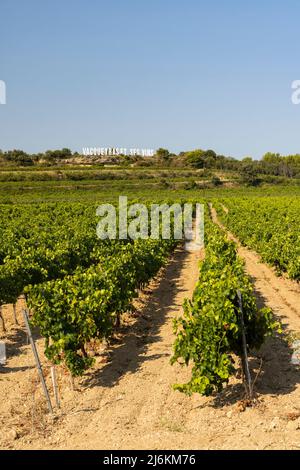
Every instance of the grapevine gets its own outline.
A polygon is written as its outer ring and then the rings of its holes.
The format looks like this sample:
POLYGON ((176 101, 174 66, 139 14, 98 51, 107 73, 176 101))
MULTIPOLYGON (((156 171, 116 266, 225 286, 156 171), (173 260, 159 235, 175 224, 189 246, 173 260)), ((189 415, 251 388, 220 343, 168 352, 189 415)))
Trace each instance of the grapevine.
POLYGON ((174 388, 190 395, 195 392, 204 395, 208 395, 221 391, 224 384, 228 383, 230 377, 234 372, 233 354, 241 356, 242 352, 242 334, 237 291, 240 290, 243 300, 244 315, 246 334, 249 349, 260 347, 267 336, 271 335, 278 326, 274 320, 271 310, 267 308, 258 309, 256 303, 250 279, 245 273, 243 261, 237 256, 237 251, 234 242, 228 240, 219 229, 207 219, 206 226, 206 239, 205 258, 200 267, 199 279, 194 292, 192 300, 185 300, 183 316, 174 322, 174 330, 177 335, 174 346, 174 354, 170 362, 182 361, 186 365, 193 363, 191 378, 187 384, 175 384, 174 388))

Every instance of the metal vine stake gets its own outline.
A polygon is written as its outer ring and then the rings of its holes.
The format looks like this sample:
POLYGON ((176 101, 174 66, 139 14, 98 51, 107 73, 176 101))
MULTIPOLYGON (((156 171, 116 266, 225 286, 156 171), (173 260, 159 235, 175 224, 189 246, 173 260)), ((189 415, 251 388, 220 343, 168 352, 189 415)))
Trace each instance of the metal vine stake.
POLYGON ((242 362, 244 381, 246 392, 247 398, 252 401, 253 395, 253 388, 251 376, 249 366, 246 337, 244 319, 242 296, 240 290, 237 290, 237 294, 238 298, 239 308, 241 316, 242 341, 242 362))
POLYGON ((29 321, 28 313, 26 309, 23 309, 23 314, 26 328, 35 360, 38 372, 46 399, 48 406, 49 411, 52 415, 53 414, 53 410, 50 397, 42 370, 41 364, 36 347, 35 342, 32 335, 30 326, 29 321))

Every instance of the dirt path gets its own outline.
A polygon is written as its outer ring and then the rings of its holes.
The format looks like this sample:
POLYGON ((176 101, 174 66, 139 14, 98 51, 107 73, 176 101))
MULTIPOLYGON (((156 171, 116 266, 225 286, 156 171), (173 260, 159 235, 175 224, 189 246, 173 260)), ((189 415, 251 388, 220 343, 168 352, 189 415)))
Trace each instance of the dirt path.
MULTIPOLYGON (((65 446, 74 448, 122 448, 147 447, 151 441, 155 447, 171 445, 172 439, 165 437, 174 434, 167 429, 173 426, 173 410, 182 399, 171 391, 172 384, 178 380, 178 368, 171 367, 169 361, 171 356, 173 339, 172 319, 181 312, 183 298, 191 296, 198 276, 198 266, 199 254, 178 250, 157 287, 153 291, 149 302, 142 311, 142 323, 138 321, 133 330, 124 337, 124 342, 114 353, 111 363, 87 384, 90 388, 82 404, 86 408, 90 399, 93 407, 97 403, 97 410, 91 414, 80 412, 80 420, 72 416, 65 419, 64 432, 73 433, 65 446), (74 430, 76 423, 79 428, 74 430)), ((175 420, 176 426, 181 424, 175 420)))
MULTIPOLYGON (((0 448, 29 449, 244 449, 300 449, 300 380, 299 369, 291 364, 291 350, 286 341, 280 336, 268 341, 259 355, 251 357, 251 368, 256 370, 262 357, 263 363, 262 372, 257 382, 257 390, 260 397, 257 405, 242 412, 239 403, 244 391, 239 379, 232 377, 228 387, 216 397, 187 396, 172 390, 172 383, 188 380, 189 370, 178 365, 170 366, 173 340, 172 319, 182 313, 182 300, 192 295, 198 276, 199 254, 177 250, 162 276, 149 287, 149 294, 141 303, 134 318, 128 318, 119 336, 109 350, 96 357, 96 365, 79 383, 78 391, 71 391, 67 373, 59 370, 59 382, 62 399, 62 408, 53 424, 44 415, 45 407, 39 386, 33 383, 36 374, 28 346, 22 346, 20 352, 9 359, 7 366, 8 373, 0 374, 0 393, 5 399, 0 401, 0 412, 4 433, 0 442, 0 448), (35 396, 35 406, 31 403, 35 396)), ((299 329, 300 322, 296 312, 299 305, 299 296, 295 291, 296 301, 290 306, 281 300, 281 288, 269 287, 265 277, 265 267, 257 263, 254 280, 256 288, 261 290, 260 302, 272 302, 278 314, 285 316, 287 326, 290 318, 294 329, 299 329)), ((42 352, 42 342, 38 340, 38 349, 42 352)))

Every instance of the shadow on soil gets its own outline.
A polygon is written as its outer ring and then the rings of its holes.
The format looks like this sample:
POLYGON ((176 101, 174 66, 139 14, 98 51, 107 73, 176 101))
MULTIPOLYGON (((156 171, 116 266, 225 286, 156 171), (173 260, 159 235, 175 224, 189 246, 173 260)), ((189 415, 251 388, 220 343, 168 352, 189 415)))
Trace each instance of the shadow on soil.
POLYGON ((20 355, 23 353, 22 347, 26 346, 27 344, 27 335, 25 331, 19 327, 15 326, 13 330, 11 330, 8 336, 9 341, 6 343, 6 347, 7 357, 10 358, 20 355))
MULTIPOLYGON (((254 393, 260 395, 267 395, 276 396, 288 394, 294 391, 300 382, 300 367, 292 364, 291 360, 293 353, 293 349, 289 346, 286 334, 287 330, 287 326, 284 322, 284 318, 277 314, 276 320, 280 321, 283 330, 283 334, 275 334, 273 338, 268 338, 265 343, 258 352, 252 352, 249 362, 252 377, 253 381, 257 377, 254 388, 254 393)), ((212 404, 213 407, 221 407, 236 403, 245 397, 244 388, 242 383, 229 385, 219 394, 215 398, 212 404)), ((257 300, 258 308, 266 307, 266 301, 261 292, 254 291, 257 300)))
POLYGON ((180 275, 185 265, 188 252, 181 249, 177 249, 163 276, 158 285, 154 289, 149 300, 140 311, 134 324, 128 326, 124 326, 119 330, 122 333, 121 344, 115 343, 111 355, 111 361, 100 369, 86 374, 82 384, 84 386, 96 386, 111 387, 118 383, 122 376, 128 373, 134 373, 139 370, 145 361, 151 361, 163 356, 167 356, 171 357, 172 349, 172 344, 168 345, 170 353, 162 352, 161 354, 147 355, 148 345, 157 342, 161 341, 160 331, 161 327, 165 322, 167 317, 176 305, 175 302, 176 295, 181 291, 179 284, 180 275))
POLYGON ((34 366, 28 365, 30 366, 22 366, 14 367, 0 366, 0 377, 1 375, 2 374, 8 374, 17 372, 22 371, 26 371, 30 369, 34 369, 34 366))

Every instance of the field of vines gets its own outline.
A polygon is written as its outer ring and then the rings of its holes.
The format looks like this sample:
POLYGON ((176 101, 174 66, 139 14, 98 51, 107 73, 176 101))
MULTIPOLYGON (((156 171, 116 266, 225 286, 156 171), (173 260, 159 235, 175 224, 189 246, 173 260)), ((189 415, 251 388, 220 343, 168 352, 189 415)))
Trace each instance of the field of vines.
MULTIPOLYGON (((175 239, 165 240, 99 240, 96 235, 97 220, 95 203, 61 202, 39 203, 34 201, 30 204, 0 204, 0 305, 15 304, 20 296, 24 296, 31 313, 31 322, 45 339, 45 355, 54 364, 64 363, 74 376, 80 376, 94 362, 86 347, 92 339, 108 339, 119 323, 121 315, 131 309, 139 290, 147 284, 167 261, 176 244, 175 239)), ((259 347, 277 327, 270 309, 257 309, 251 281, 245 270, 244 264, 237 254, 237 245, 226 238, 225 233, 212 222, 206 209, 205 236, 205 259, 200 264, 198 281, 192 298, 185 301, 182 317, 175 321, 175 341, 172 362, 193 363, 191 380, 186 384, 177 384, 175 388, 188 394, 195 392, 206 395, 220 390, 234 372, 233 355, 242 356, 242 333, 246 331, 248 348, 259 347), (245 325, 241 324, 238 291, 242 295, 245 325)), ((193 193, 177 199, 178 202, 195 202, 211 199, 223 223, 242 243, 260 254, 263 261, 275 267, 279 274, 286 274, 293 279, 300 281, 300 242, 299 229, 300 203, 297 197, 283 195, 279 197, 261 195, 241 197, 233 192, 234 197, 218 197, 213 190, 206 199, 198 197, 193 193)))
POLYGON ((21 295, 25 295, 27 304, 33 313, 32 324, 38 327, 46 342, 45 354, 54 364, 64 361, 73 375, 80 375, 92 362, 84 346, 91 340, 96 338, 101 339, 109 337, 121 314, 130 309, 138 289, 146 285, 166 261, 170 252, 174 246, 174 240, 99 240, 96 235, 97 217, 94 205, 69 204, 45 204, 25 206, 1 206, 0 251, 0 304, 15 304, 21 295))
POLYGON ((299 230, 300 210, 300 202, 298 197, 262 197, 260 198, 227 198, 223 200, 217 206, 219 216, 228 229, 245 245, 254 250, 261 255, 262 261, 269 264, 275 268, 278 274, 285 274, 292 279, 300 281, 300 234, 299 230))

